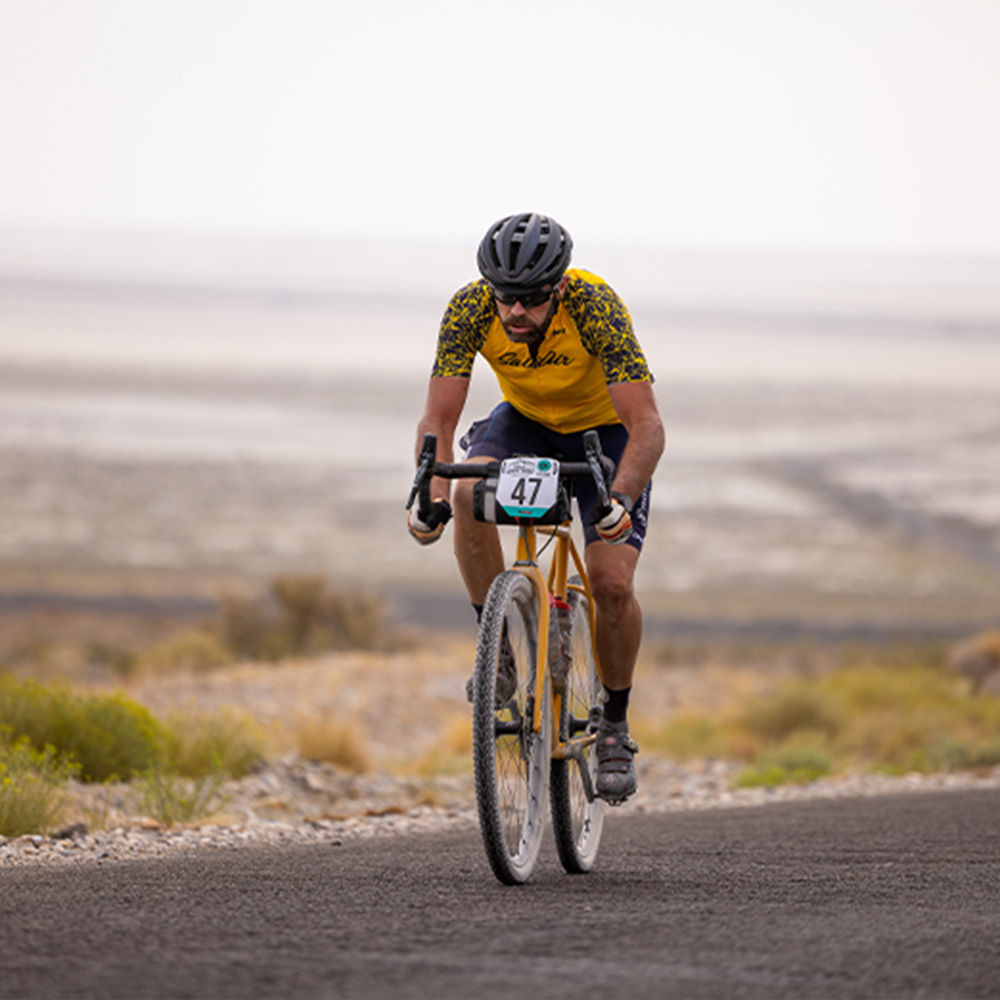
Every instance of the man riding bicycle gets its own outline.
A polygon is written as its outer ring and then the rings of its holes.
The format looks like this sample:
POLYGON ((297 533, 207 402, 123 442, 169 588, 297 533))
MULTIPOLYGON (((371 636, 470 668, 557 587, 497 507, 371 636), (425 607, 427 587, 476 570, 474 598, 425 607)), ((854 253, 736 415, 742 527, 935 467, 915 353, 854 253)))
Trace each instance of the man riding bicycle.
MULTIPOLYGON (((651 478, 663 449, 664 433, 652 388, 652 379, 624 303, 604 280, 583 270, 569 268, 572 246, 570 234, 550 217, 526 213, 504 218, 490 227, 478 248, 477 263, 482 276, 453 295, 442 321, 424 414, 418 423, 418 449, 425 433, 437 435, 439 461, 453 462, 453 439, 465 404, 475 355, 481 353, 495 371, 504 399, 487 418, 475 422, 460 441, 467 461, 502 460, 514 454, 548 455, 570 461, 584 461, 583 432, 596 427, 604 453, 616 463, 610 509, 599 510, 595 485, 581 482, 576 493, 586 540, 585 557, 596 609, 596 641, 605 690, 603 716, 597 736, 597 795, 617 802, 636 792, 635 745, 628 732, 627 711, 641 636, 641 611, 634 592, 634 574, 647 527, 651 478)), ((438 540, 454 508, 456 558, 473 606, 479 615, 493 579, 505 569, 497 526, 474 519, 471 480, 459 480, 452 499, 449 480, 433 480, 431 513, 424 520, 411 508, 408 530, 422 545, 438 540)))

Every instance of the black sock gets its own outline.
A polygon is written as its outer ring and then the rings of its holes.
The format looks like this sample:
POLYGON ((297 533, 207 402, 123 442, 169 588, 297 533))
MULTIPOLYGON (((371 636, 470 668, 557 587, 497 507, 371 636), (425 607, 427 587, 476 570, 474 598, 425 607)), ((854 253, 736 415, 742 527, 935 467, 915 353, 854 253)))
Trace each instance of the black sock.
POLYGON ((626 718, 631 686, 625 689, 614 690, 605 686, 604 690, 607 697, 603 708, 603 718, 610 723, 619 723, 624 722, 626 718))

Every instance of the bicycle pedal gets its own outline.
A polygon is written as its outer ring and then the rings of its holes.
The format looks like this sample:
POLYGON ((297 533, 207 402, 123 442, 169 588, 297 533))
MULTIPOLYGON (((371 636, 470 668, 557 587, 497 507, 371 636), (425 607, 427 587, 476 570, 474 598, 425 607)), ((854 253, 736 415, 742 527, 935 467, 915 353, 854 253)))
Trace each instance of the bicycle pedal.
POLYGON ((602 797, 598 797, 609 806, 614 807, 618 807, 625 803, 630 796, 614 799, 602 797))

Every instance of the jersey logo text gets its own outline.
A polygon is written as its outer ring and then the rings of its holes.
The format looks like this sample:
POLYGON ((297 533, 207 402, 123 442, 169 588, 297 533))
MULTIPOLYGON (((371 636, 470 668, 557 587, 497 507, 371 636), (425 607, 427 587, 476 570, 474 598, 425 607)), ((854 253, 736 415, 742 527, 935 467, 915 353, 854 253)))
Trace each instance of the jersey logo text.
POLYGON ((505 352, 496 359, 498 364, 510 367, 530 368, 534 367, 538 368, 550 366, 558 366, 562 367, 569 366, 572 362, 568 355, 551 350, 540 356, 535 360, 519 357, 516 352, 505 352))

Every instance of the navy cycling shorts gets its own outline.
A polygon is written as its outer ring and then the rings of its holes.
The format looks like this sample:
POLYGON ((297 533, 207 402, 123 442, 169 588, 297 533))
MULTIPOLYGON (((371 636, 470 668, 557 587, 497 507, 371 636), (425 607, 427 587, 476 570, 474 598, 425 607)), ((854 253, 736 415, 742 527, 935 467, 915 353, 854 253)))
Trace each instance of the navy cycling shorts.
MULTIPOLYGON (((501 460, 515 454, 543 456, 574 462, 586 461, 582 432, 565 434, 553 431, 523 415, 507 402, 501 402, 487 418, 474 422, 460 440, 466 458, 486 456, 501 460)), ((599 535, 590 522, 592 512, 597 503, 597 492, 592 480, 581 477, 574 480, 573 489, 577 501, 586 544, 599 540, 599 535)), ((641 551, 647 528, 651 487, 650 482, 635 503, 631 514, 633 531, 626 543, 641 551)), ((603 452, 617 465, 624 451, 629 435, 622 423, 597 427, 603 452)))

